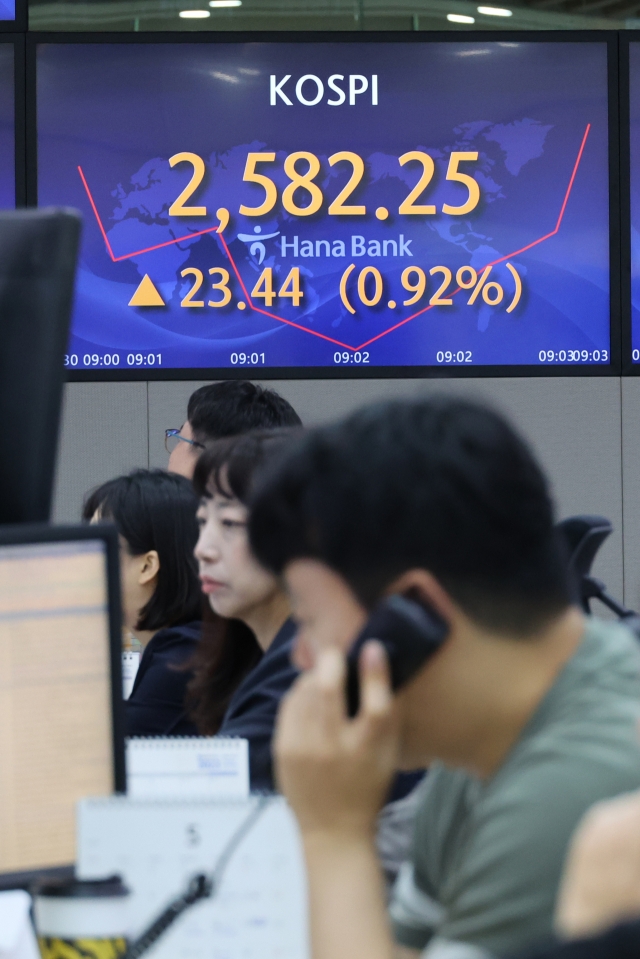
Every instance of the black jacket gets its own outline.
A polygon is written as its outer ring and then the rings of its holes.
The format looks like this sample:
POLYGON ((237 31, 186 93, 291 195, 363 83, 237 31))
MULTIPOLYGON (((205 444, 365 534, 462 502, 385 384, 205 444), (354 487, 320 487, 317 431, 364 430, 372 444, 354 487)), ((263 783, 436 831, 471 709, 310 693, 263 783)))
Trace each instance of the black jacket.
POLYGON ((186 687, 192 676, 191 670, 183 668, 194 655, 201 635, 201 623, 195 622, 159 630, 144 649, 130 697, 125 703, 125 728, 127 736, 187 736, 198 735, 195 724, 188 718, 185 703, 186 687))
MULTIPOLYGON (((287 620, 278 633, 259 664, 248 674, 233 696, 217 735, 243 737, 249 741, 250 788, 254 790, 275 790, 271 742, 280 701, 290 688, 299 674, 291 661, 296 629, 293 620, 287 620)), ((401 773, 396 776, 388 801, 403 798, 425 774, 421 771, 416 773, 401 773)))
POLYGON ((274 790, 271 742, 278 708, 281 700, 296 679, 298 672, 291 661, 296 628, 293 620, 287 620, 258 664, 245 678, 232 697, 217 735, 243 737, 249 741, 250 786, 252 790, 274 790))

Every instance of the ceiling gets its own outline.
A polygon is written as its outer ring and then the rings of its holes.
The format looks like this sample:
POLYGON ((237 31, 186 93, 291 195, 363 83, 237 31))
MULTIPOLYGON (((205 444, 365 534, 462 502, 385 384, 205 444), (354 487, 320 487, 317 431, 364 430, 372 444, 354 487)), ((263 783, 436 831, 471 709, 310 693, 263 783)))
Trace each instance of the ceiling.
POLYGON ((185 30, 189 31, 264 30, 344 30, 348 31, 371 30, 468 30, 621 29, 640 25, 640 0, 519 0, 518 5, 506 4, 512 12, 510 18, 478 14, 477 3, 468 0, 325 0, 243 0, 240 7, 209 10, 207 0, 30 0, 30 30, 185 30), (209 14, 205 20, 182 20, 178 13, 186 8, 207 10, 209 14), (447 21, 450 12, 472 16, 475 22, 470 26, 447 21))

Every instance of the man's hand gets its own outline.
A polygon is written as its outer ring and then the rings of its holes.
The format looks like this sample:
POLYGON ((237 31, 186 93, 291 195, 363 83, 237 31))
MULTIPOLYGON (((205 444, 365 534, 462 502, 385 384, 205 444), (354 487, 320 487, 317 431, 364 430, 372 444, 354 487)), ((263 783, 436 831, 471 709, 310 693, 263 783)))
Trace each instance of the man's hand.
POLYGON ((640 793, 633 793, 608 802, 598 804, 586 815, 573 840, 569 853, 559 897, 556 924, 559 934, 571 938, 592 935, 620 921, 640 915, 640 793))
POLYGON ((374 641, 364 647, 360 661, 360 712, 353 721, 346 716, 345 689, 345 656, 334 647, 320 652, 314 668, 300 678, 281 705, 275 739, 275 752, 278 782, 298 818, 303 840, 308 879, 312 952, 314 959, 393 959, 394 950, 387 919, 381 871, 373 845, 376 819, 396 767, 397 745, 397 725, 384 648, 374 641))
POLYGON ((302 832, 328 832, 334 834, 373 835, 376 818, 396 768, 397 746, 397 725, 385 651, 381 645, 373 640, 364 647, 360 661, 360 711, 353 720, 346 716, 345 688, 346 666, 344 654, 332 647, 321 652, 313 669, 300 677, 280 708, 275 736, 275 753, 278 783, 297 816, 302 832))

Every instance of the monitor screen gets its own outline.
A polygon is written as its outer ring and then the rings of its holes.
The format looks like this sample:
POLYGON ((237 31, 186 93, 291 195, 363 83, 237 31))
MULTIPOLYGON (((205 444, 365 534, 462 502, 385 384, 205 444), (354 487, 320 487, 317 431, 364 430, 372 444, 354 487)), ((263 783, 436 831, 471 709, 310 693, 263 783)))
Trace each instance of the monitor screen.
POLYGON ((486 40, 477 38, 453 42, 188 42, 40 44, 37 57, 39 203, 79 206, 86 218, 73 328, 66 363, 69 369, 170 376, 181 370, 251 371, 256 376, 384 370, 391 375, 427 367, 458 369, 605 367, 611 362, 607 42, 486 40))
POLYGON ((15 872, 70 863, 75 860, 75 804, 81 797, 108 794, 114 789, 114 766, 111 697, 110 634, 105 540, 98 538, 55 542, 7 543, 0 539, 0 872, 15 872))
POLYGON ((16 21, 16 0, 0 0, 0 21, 16 21))

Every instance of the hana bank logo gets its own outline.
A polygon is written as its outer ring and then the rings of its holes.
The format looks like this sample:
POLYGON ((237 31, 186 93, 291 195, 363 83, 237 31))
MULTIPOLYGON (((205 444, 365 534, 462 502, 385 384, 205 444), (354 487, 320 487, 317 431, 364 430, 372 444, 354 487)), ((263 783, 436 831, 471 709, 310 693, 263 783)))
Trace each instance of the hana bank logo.
POLYGON ((250 243, 249 252, 251 256, 258 257, 258 265, 262 264, 266 253, 266 249, 262 241, 278 236, 280 231, 269 234, 261 234, 261 227, 257 225, 254 229, 254 234, 245 234, 241 233, 237 234, 237 238, 246 244, 250 243))

